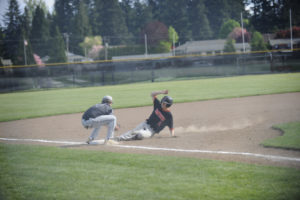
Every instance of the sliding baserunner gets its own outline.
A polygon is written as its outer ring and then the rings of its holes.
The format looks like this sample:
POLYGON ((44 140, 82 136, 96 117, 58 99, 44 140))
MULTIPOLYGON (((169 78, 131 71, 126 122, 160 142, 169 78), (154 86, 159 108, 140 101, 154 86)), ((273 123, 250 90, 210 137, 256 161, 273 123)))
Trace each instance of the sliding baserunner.
POLYGON ((160 102, 157 98, 157 95, 164 94, 168 94, 168 90, 163 90, 161 91, 156 91, 151 93, 151 96, 153 100, 153 111, 149 118, 145 121, 140 124, 135 128, 123 134, 116 138, 118 141, 139 140, 146 138, 149 138, 157 134, 167 126, 168 126, 170 131, 170 135, 175 138, 175 135, 173 125, 173 117, 170 108, 173 103, 173 99, 169 96, 164 96, 160 102))

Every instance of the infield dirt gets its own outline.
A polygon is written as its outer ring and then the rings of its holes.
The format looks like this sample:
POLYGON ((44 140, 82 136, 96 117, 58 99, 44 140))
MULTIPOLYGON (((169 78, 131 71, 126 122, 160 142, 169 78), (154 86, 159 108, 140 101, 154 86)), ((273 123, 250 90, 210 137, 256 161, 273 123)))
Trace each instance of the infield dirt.
MULTIPOLYGON (((167 128, 160 133, 152 138, 139 141, 133 141, 121 142, 119 146, 97 145, 65 145, 57 144, 33 142, 29 144, 55 145, 59 147, 128 153, 153 154, 190 157, 241 162, 268 165, 293 167, 300 168, 300 151, 274 148, 265 148, 261 144, 264 140, 282 135, 282 133, 278 130, 271 129, 273 125, 296 121, 300 121, 300 93, 288 93, 281 94, 257 96, 186 103, 175 103, 171 108, 173 114, 176 138, 171 138, 167 128), (221 152, 229 152, 246 153, 294 158, 298 159, 298 161, 288 160, 280 160, 263 157, 259 157, 236 154, 207 153, 161 150, 159 148, 171 149, 194 150, 205 150, 221 152), (148 147, 158 148, 155 150, 149 149, 125 148, 121 145, 131 146, 148 147)), ((69 141, 84 142, 87 138, 92 130, 87 130, 82 127, 81 122, 82 113, 72 114, 22 120, 0 123, 0 138, 6 138, 29 139, 39 139, 61 141, 69 141)), ((133 128, 147 118, 152 111, 152 106, 113 110, 122 128, 114 135, 119 135, 124 132, 133 128)), ((106 128, 103 128, 100 132, 98 139, 103 139, 106 133, 106 128)), ((4 141, 8 143, 29 143, 22 141, 4 141)))

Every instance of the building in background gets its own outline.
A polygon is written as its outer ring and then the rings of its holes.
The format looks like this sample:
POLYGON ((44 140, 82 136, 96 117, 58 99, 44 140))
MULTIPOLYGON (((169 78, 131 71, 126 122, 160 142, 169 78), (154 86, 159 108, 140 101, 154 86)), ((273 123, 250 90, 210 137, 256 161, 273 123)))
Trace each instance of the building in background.
MULTIPOLYGON (((176 47, 175 52, 176 50, 176 55, 193 54, 202 54, 202 55, 219 53, 223 53, 224 48, 226 41, 225 39, 219 39, 217 40, 211 40, 193 41, 189 41, 180 46, 176 47)), ((234 44, 235 46, 236 52, 243 52, 243 43, 236 43, 234 44)), ((247 52, 251 51, 251 47, 250 47, 249 43, 244 43, 245 45, 245 51, 247 52)))

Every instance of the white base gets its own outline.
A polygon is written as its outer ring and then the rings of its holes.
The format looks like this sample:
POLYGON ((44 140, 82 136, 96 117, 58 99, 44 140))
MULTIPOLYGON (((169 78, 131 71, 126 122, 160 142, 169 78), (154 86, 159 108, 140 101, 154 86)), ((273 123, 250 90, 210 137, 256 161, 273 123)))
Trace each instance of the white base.
POLYGON ((104 139, 100 140, 94 140, 90 142, 91 145, 95 145, 104 144, 104 139))

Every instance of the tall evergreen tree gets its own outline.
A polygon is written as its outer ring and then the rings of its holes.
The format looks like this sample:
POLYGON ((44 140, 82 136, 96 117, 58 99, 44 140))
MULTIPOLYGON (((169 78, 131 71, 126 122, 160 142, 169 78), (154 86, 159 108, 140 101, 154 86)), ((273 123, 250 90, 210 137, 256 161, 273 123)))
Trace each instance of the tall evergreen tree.
POLYGON ((205 0, 204 2, 207 10, 207 15, 211 29, 213 32, 213 37, 216 38, 217 38, 220 30, 221 25, 227 20, 229 19, 228 8, 229 5, 228 5, 227 1, 221 0, 215 0, 213 1, 209 0, 205 0))
POLYGON ((280 6, 279 1, 275 0, 251 0, 252 6, 253 4, 252 10, 253 14, 251 18, 251 23, 254 25, 255 29, 263 33, 273 32, 273 31, 283 27, 280 27, 280 20, 281 16, 279 14, 280 6))
POLYGON ((83 55, 84 55, 84 51, 83 53, 82 48, 79 47, 79 43, 81 43, 84 39, 87 36, 91 36, 92 34, 92 30, 89 21, 87 8, 86 4, 82 1, 79 2, 78 10, 75 15, 74 25, 71 37, 70 38, 70 51, 76 53, 83 55))
POLYGON ((43 9, 42 9, 38 6, 37 6, 35 11, 32 24, 32 28, 30 36, 30 40, 32 45, 33 52, 37 54, 41 57, 45 56, 48 54, 49 46, 48 48, 49 31, 49 24, 44 13, 43 9))
MULTIPOLYGON (((24 38, 25 34, 24 29, 21 29, 21 34, 20 34, 21 36, 19 41, 18 39, 17 45, 15 50, 16 54, 15 52, 14 63, 15 65, 19 65, 32 64, 27 62, 27 57, 26 59, 26 63, 25 60, 24 49, 24 45, 26 45, 24 40, 21 38, 24 38)), ((29 50, 30 51, 26 51, 26 56, 29 56, 29 59, 33 56, 27 53, 31 51, 29 50)))
POLYGON ((191 28, 194 41, 195 40, 204 40, 212 38, 212 32, 210 28, 209 22, 206 15, 206 9, 204 4, 203 1, 195 0, 197 1, 191 1, 190 5, 189 6, 190 15, 188 16, 190 17, 189 20, 191 23, 191 28))
POLYGON ((167 1, 162 1, 161 4, 162 8, 165 8, 164 12, 161 13, 161 18, 162 22, 168 26, 172 26, 178 33, 180 42, 187 41, 185 40, 189 40, 193 37, 192 36, 190 29, 190 22, 188 16, 188 2, 185 0, 175 0, 177 1, 169 0, 165 0, 167 1))
POLYGON ((140 2, 137 0, 136 0, 134 4, 134 23, 135 21, 134 27, 132 27, 131 32, 136 36, 134 37, 139 37, 142 30, 147 24, 153 20, 152 9, 147 4, 140 2))
POLYGON ((109 1, 105 1, 104 0, 101 14, 101 18, 102 22, 101 31, 100 30, 102 36, 109 37, 109 43, 113 45, 117 45, 122 44, 128 39, 128 30, 125 21, 123 14, 122 16, 122 11, 119 4, 118 0, 111 0, 109 1))
MULTIPOLYGON (((0 57, 3 58, 4 56, 5 49, 4 44, 4 38, 5 36, 4 31, 1 25, 0 26, 0 57)), ((1 66, 3 63, 0 63, 1 66)))
POLYGON ((152 11, 150 7, 145 2, 141 2, 138 0, 124 0, 120 2, 121 9, 122 9, 128 31, 130 35, 134 37, 136 42, 137 42, 140 35, 141 31, 145 26, 148 23, 152 20, 152 11))
POLYGON ((278 1, 280 9, 281 7, 280 13, 279 15, 281 16, 279 20, 281 30, 289 27, 289 12, 291 9, 292 18, 292 22, 293 26, 300 26, 300 13, 299 4, 299 0, 281 0, 279 1, 278 1))
POLYGON ((59 28, 61 33, 66 33, 70 34, 72 29, 74 18, 74 7, 72 1, 73 0, 55 0, 55 2, 54 6, 56 15, 54 20, 57 25, 59 28))
POLYGON ((51 63, 59 63, 66 62, 67 60, 65 48, 64 41, 59 29, 56 25, 52 24, 50 34, 51 32, 51 39, 49 43, 50 50, 49 53, 50 58, 49 61, 51 63))
POLYGON ((120 7, 122 11, 123 17, 124 15, 125 22, 129 32, 131 31, 129 30, 132 30, 135 25, 134 7, 134 1, 132 0, 122 0, 120 3, 120 7))
POLYGON ((31 23, 33 19, 33 15, 36 8, 38 6, 44 10, 44 13, 48 13, 49 8, 47 6, 45 2, 46 1, 40 0, 24 0, 24 2, 25 2, 28 14, 26 15, 28 15, 28 19, 31 26, 31 23))
MULTIPOLYGON (((30 23, 30 15, 28 10, 27 7, 25 7, 23 16, 22 17, 22 31, 23 41, 23 45, 26 55, 26 64, 34 64, 33 54, 32 49, 31 43, 29 37, 30 39, 30 30, 31 32, 30 23)), ((23 52, 22 54, 24 54, 23 52)), ((24 58, 25 59, 25 55, 24 58)), ((24 61, 25 64, 25 60, 24 61)))
POLYGON ((157 20, 161 20, 160 15, 161 17, 161 12, 162 12, 160 4, 160 0, 147 0, 147 4, 149 8, 151 13, 152 13, 152 17, 154 21, 154 19, 157 20))
MULTIPOLYGON (((241 13, 242 12, 246 13, 245 12, 245 5, 244 1, 246 0, 226 0, 228 6, 225 8, 229 9, 227 10, 228 16, 230 19, 233 19, 237 21, 240 21, 241 13)), ((244 15, 245 17, 245 14, 244 15)))
POLYGON ((6 28, 4 32, 5 34, 5 45, 4 43, 5 48, 4 57, 8 59, 11 59, 14 64, 19 63, 18 60, 19 56, 18 54, 19 50, 18 49, 20 41, 23 41, 21 30, 22 23, 21 16, 19 9, 19 4, 18 6, 17 0, 11 0, 9 4, 9 8, 7 13, 5 14, 4 19, 6 26, 6 28))
POLYGON ((300 25, 300 15, 299 4, 299 0, 249 0, 247 5, 251 5, 252 9, 251 22, 255 29, 263 33, 273 32, 279 29, 285 29, 289 28, 290 24, 290 8, 292 12, 292 21, 293 25, 300 25))
POLYGON ((93 36, 94 35, 101 35, 102 31, 103 22, 101 21, 105 20, 102 18, 102 13, 104 8, 103 7, 103 1, 101 0, 94 0, 94 4, 93 2, 91 9, 92 11, 89 16, 90 22, 92 29, 93 36))

